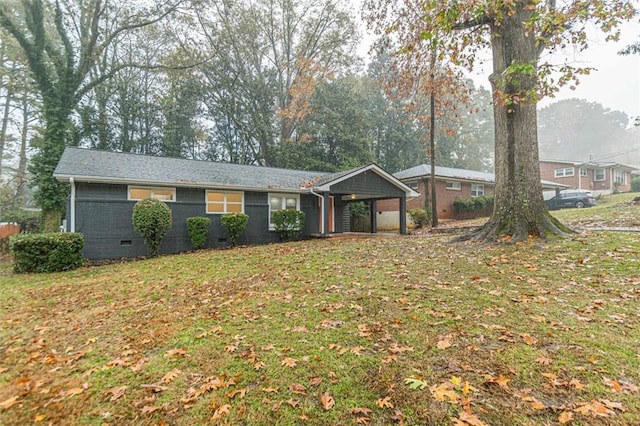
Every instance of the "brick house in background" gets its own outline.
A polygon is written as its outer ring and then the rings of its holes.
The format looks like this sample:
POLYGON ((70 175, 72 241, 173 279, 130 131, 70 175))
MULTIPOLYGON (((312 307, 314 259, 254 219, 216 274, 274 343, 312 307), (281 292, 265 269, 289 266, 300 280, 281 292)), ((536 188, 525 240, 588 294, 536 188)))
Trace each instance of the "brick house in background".
MULTIPOLYGON (((489 216, 491 212, 489 208, 469 213, 464 213, 464 216, 457 215, 453 206, 454 200, 482 196, 493 195, 495 186, 495 175, 492 173, 445 167, 435 166, 438 219, 459 219, 473 217, 489 216)), ((418 208, 425 208, 425 204, 429 202, 431 168, 430 164, 423 164, 394 174, 395 177, 420 194, 418 197, 407 199, 407 209, 418 208)), ((377 202, 377 209, 378 215, 377 222, 379 229, 393 229, 392 224, 398 223, 398 204, 391 201, 382 200, 377 202)), ((542 181, 543 190, 559 190, 567 188, 564 184, 545 181, 542 181)))
POLYGON ((591 190, 595 195, 605 194, 609 194, 617 190, 621 192, 626 192, 630 190, 630 184, 632 177, 632 172, 639 168, 613 162, 579 162, 559 160, 540 160, 540 167, 541 179, 566 185, 573 189, 578 189, 591 190))

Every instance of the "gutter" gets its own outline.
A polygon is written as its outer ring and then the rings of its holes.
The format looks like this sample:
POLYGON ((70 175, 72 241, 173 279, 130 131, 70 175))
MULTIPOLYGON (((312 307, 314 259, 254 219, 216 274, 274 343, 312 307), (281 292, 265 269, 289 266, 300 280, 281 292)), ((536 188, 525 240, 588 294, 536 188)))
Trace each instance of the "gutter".
POLYGON ((70 176, 69 181, 71 186, 70 203, 69 222, 68 228, 69 232, 75 232, 75 217, 76 191, 74 177, 70 176))

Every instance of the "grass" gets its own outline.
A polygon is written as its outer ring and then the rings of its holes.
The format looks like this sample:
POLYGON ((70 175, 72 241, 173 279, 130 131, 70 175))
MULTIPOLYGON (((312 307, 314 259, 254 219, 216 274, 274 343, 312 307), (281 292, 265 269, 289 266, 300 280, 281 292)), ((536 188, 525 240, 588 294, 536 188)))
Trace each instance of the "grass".
MULTIPOLYGON (((575 424, 629 425, 640 423, 640 277, 640 233, 589 232, 567 238, 500 246, 453 245, 448 236, 341 238, 207 251, 52 274, 12 274, 7 260, 0 267, 0 424, 245 424, 249 425, 296 424, 434 424, 546 425, 566 421, 575 424)), ((640 207, 627 205, 629 194, 604 199, 594 208, 553 212, 562 220, 576 226, 619 220, 620 226, 630 226, 640 207)))

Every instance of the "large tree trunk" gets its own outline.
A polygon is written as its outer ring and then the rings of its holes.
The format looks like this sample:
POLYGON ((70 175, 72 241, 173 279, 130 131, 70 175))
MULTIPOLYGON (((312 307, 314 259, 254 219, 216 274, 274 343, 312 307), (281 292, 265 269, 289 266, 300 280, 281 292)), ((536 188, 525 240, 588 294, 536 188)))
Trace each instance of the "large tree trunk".
POLYGON ((490 79, 493 91, 495 130, 495 172, 496 184, 494 198, 494 209, 488 222, 480 230, 461 238, 489 242, 503 239, 509 241, 521 241, 531 237, 544 237, 551 234, 561 235, 571 231, 548 214, 543 198, 539 167, 537 132, 537 116, 535 95, 536 85, 536 67, 538 54, 533 29, 526 30, 523 23, 531 19, 533 0, 515 2, 514 13, 507 16, 497 24, 493 23, 491 27, 493 59, 493 73, 490 79))

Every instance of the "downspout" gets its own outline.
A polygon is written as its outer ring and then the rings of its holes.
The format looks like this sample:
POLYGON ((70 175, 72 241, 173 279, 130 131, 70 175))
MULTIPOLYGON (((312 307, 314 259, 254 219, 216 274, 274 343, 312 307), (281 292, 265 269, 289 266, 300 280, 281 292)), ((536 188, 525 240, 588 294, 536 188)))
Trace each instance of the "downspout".
POLYGON ((324 235, 324 208, 325 210, 324 203, 324 197, 321 195, 313 191, 313 188, 309 188, 310 193, 314 195, 319 198, 321 207, 320 210, 320 234, 324 235))
POLYGON ((70 176, 69 180, 71 187, 69 213, 69 222, 68 228, 69 232, 75 232, 75 201, 76 195, 74 178, 70 176))

